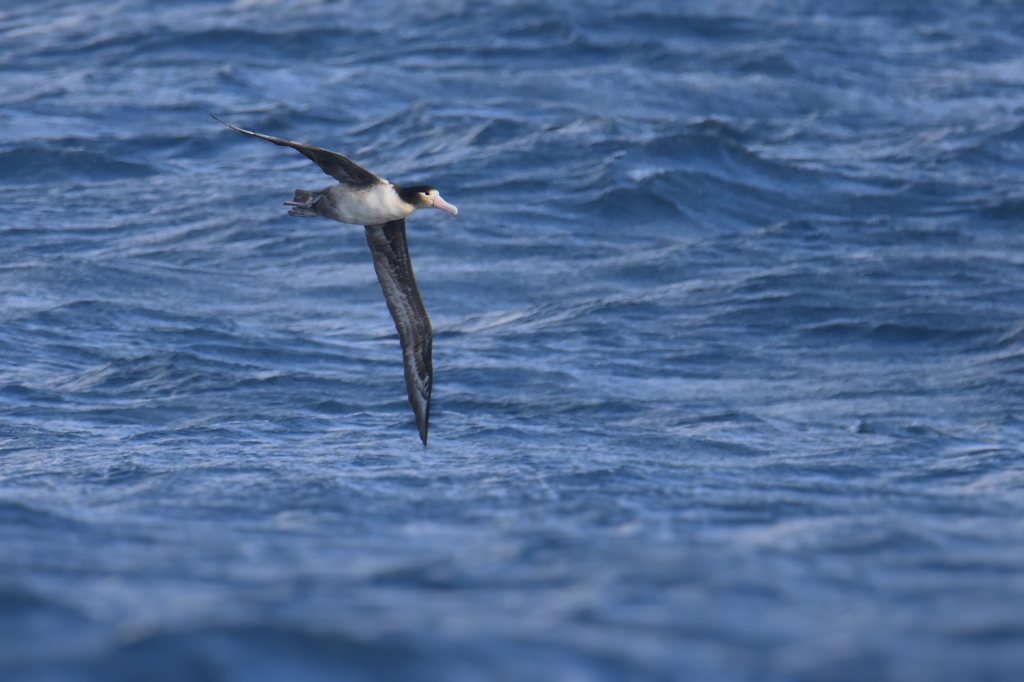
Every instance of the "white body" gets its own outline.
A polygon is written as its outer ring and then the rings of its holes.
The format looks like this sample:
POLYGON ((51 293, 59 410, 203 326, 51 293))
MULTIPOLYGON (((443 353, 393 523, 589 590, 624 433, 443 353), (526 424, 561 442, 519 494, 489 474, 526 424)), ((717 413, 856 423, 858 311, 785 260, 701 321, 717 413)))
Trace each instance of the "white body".
POLYGON ((324 216, 340 222, 363 225, 377 225, 407 217, 414 210, 413 206, 401 200, 392 185, 385 181, 367 188, 354 188, 341 184, 331 186, 321 191, 323 198, 319 200, 327 203, 323 206, 318 206, 319 212, 324 216))

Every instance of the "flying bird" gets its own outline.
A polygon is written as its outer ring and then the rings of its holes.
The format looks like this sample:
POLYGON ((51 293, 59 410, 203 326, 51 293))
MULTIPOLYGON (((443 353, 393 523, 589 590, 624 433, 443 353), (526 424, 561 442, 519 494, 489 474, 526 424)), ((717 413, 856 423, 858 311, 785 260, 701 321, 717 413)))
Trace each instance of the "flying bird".
POLYGON ((423 185, 404 186, 379 177, 340 153, 240 128, 213 116, 215 120, 241 133, 297 150, 339 182, 319 190, 296 189, 292 201, 283 202, 290 207, 289 215, 303 217, 323 216, 339 222, 364 225, 366 238, 371 251, 376 273, 398 333, 403 354, 406 388, 423 445, 427 444, 433 374, 432 361, 432 327, 415 279, 408 249, 405 218, 417 209, 434 207, 458 215, 457 207, 445 201, 434 187, 423 185))

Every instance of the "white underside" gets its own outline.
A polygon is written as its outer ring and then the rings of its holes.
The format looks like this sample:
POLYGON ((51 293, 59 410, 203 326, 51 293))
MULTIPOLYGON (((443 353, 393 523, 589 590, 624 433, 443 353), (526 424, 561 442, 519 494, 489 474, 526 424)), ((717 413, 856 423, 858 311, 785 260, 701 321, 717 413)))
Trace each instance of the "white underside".
POLYGON ((374 225, 405 218, 414 210, 412 206, 400 200, 392 185, 382 183, 366 189, 352 189, 343 185, 336 185, 325 190, 330 196, 333 210, 328 217, 341 222, 364 225, 374 225))

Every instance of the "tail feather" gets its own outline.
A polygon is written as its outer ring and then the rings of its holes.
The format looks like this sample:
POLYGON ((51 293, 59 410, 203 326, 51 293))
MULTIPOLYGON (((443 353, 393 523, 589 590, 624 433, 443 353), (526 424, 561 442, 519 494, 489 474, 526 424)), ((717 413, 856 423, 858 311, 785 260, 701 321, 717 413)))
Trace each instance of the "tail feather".
POLYGON ((294 195, 293 200, 283 203, 292 207, 289 211, 289 215, 303 217, 310 217, 319 215, 313 207, 322 197, 320 193, 315 191, 296 189, 294 195))

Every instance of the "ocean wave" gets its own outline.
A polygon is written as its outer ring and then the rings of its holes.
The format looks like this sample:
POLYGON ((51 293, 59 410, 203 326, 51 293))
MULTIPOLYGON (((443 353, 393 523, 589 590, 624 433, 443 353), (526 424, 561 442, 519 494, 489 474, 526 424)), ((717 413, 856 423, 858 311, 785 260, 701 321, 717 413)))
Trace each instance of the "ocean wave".
POLYGON ((837 341, 844 340, 848 342, 860 340, 885 345, 896 346, 926 344, 951 344, 962 347, 967 345, 981 337, 988 337, 992 332, 988 329, 963 329, 952 327, 942 327, 920 324, 892 322, 840 321, 837 320, 805 327, 801 332, 810 336, 824 337, 837 341))
POLYGON ((119 159, 102 153, 79 149, 58 149, 33 146, 20 147, 0 153, 0 183, 11 185, 18 184, 47 184, 57 182, 111 182, 120 180, 144 178, 157 174, 158 170, 147 164, 119 159))
POLYGON ((1022 668, 1017 585, 999 578, 1024 571, 1019 530, 1024 359, 1020 148, 1024 130, 1019 12, 1007 3, 798 3, 544 2, 432 0, 422 4, 245 0, 229 3, 45 2, 0 10, 1 185, 0 375, 0 678, 26 679, 394 677, 544 679, 878 679, 912 672, 924 680, 1009 678, 1022 668), (435 330, 431 443, 422 447, 406 397, 400 349, 360 227, 285 215, 293 189, 325 187, 332 181, 300 154, 236 134, 208 114, 257 130, 337 150, 397 182, 430 182, 461 209, 458 218, 426 210, 408 219, 412 260, 435 330))

